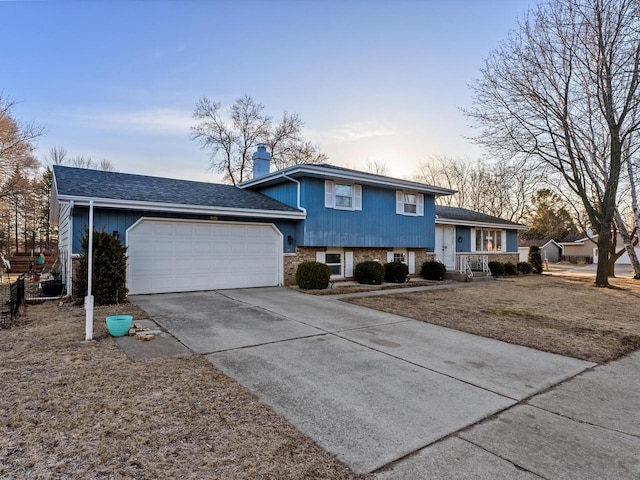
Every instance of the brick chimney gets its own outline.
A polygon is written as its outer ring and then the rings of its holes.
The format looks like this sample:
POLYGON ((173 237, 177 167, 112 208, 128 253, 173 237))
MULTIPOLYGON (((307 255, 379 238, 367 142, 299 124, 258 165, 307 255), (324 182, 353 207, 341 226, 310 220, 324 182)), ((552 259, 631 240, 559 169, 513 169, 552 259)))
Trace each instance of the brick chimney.
POLYGON ((252 155, 253 165, 253 179, 254 179, 268 175, 270 170, 271 155, 266 149, 266 145, 263 143, 259 143, 256 152, 252 155))

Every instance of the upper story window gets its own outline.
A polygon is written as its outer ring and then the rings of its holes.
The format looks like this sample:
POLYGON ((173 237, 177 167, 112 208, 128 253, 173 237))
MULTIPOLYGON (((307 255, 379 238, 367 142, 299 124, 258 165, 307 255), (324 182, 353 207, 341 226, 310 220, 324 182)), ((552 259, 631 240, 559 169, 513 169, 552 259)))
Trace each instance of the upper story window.
POLYGON ((502 243, 503 230, 489 229, 476 229, 475 232, 476 236, 475 251, 490 252, 503 252, 502 243))
POLYGON ((325 207, 329 208, 345 210, 362 210, 362 186, 357 184, 343 183, 326 180, 325 183, 325 207))
POLYGON ((424 216, 424 196, 421 194, 400 191, 396 191, 396 213, 398 214, 410 216, 424 216))

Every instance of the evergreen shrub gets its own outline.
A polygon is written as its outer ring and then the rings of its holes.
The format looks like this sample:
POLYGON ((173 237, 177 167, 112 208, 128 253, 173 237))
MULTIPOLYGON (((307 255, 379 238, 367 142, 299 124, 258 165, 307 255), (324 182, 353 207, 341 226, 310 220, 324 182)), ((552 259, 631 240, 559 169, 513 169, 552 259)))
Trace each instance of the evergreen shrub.
POLYGON ((326 264, 314 261, 300 263, 296 271, 296 284, 302 289, 326 289, 329 284, 331 274, 329 268, 326 264))
POLYGON ((506 262, 502 265, 504 266, 504 271, 505 275, 517 275, 518 271, 517 270, 516 265, 511 262, 506 262))
POLYGON ((536 245, 531 245, 529 249, 528 260, 532 268, 532 272, 538 274, 542 273, 543 269, 543 262, 540 247, 536 245))
POLYGON ((491 261, 488 263, 489 271, 490 269, 492 275, 497 276, 504 275, 505 273, 505 268, 503 263, 498 261, 491 261))
MULTIPOLYGON (((125 302, 128 291, 126 284, 126 248, 113 236, 102 229, 101 233, 94 229, 93 241, 92 293, 95 305, 110 305, 125 302)), ((81 244, 81 253, 79 259, 77 272, 73 282, 73 295, 79 300, 85 297, 88 291, 88 248, 89 240, 88 229, 85 229, 81 244)))
POLYGON ((408 266, 401 262, 389 262, 384 265, 384 270, 385 274, 384 278, 386 282, 395 283, 404 283, 407 278, 409 273, 408 266))
POLYGON ((517 271, 522 274, 530 274, 532 271, 532 267, 530 263, 528 262, 518 262, 517 267, 517 271))
POLYGON ((426 279, 431 280, 443 280, 446 272, 446 266, 442 262, 434 261, 427 261, 422 264, 421 271, 421 276, 426 279))
POLYGON ((365 261, 357 264, 354 270, 354 276, 358 282, 358 283, 363 284, 377 285, 382 284, 383 280, 385 277, 385 268, 381 263, 374 261, 365 261))

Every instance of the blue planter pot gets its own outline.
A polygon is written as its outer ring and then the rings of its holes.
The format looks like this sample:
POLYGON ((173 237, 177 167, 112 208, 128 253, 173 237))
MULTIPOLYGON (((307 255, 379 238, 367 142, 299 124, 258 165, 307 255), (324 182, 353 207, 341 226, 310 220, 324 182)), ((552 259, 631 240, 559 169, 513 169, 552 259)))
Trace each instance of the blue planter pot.
POLYGON ((123 336, 127 334, 132 324, 133 317, 130 315, 115 315, 106 317, 106 322, 107 328, 111 336, 116 337, 123 336))

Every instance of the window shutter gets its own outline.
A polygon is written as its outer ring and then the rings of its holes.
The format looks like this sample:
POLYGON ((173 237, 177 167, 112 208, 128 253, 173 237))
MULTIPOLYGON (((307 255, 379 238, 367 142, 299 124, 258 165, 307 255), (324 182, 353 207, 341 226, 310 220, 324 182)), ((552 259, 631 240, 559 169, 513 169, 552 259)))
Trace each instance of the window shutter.
POLYGON ((320 263, 326 263, 325 258, 326 260, 325 253, 326 252, 316 252, 316 261, 320 263))
POLYGON ((409 274, 414 274, 416 273, 415 268, 415 252, 413 251, 409 251, 408 254, 408 264, 409 274))
POLYGON ((417 197, 417 215, 420 216, 424 216, 424 195, 422 194, 418 194, 417 197))
POLYGON ((403 215, 404 213, 404 193, 401 191, 396 191, 396 214, 400 214, 403 215))
POLYGON ((354 196, 353 203, 354 210, 362 210, 362 186, 360 185, 355 184, 353 187, 354 196))
POLYGON ((387 252, 387 262, 393 262, 394 256, 394 254, 392 250, 391 252, 387 252))
POLYGON ((476 230, 477 229, 473 228, 470 230, 471 240, 470 251, 473 252, 477 251, 476 250, 476 241, 477 243, 476 236, 476 230))
POLYGON ((325 182, 325 208, 335 208, 335 182, 327 180, 325 182))
POLYGON ((347 251, 346 253, 345 251, 345 277, 353 277, 353 252, 351 252, 347 251))

